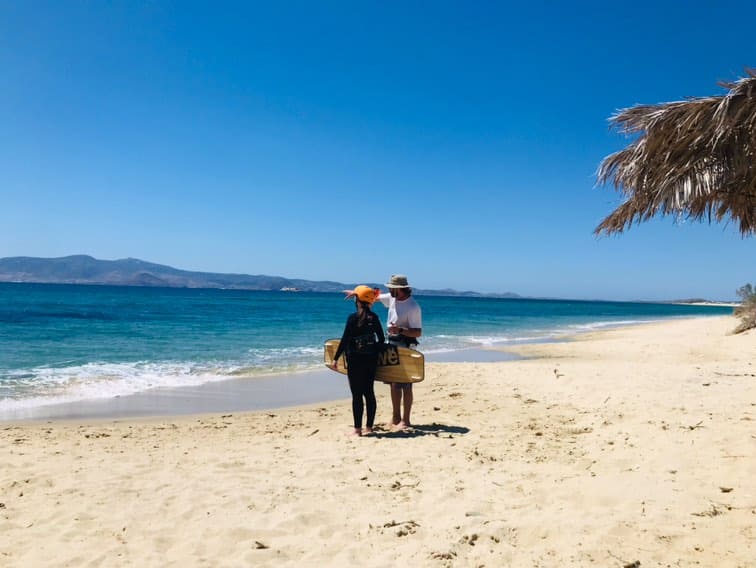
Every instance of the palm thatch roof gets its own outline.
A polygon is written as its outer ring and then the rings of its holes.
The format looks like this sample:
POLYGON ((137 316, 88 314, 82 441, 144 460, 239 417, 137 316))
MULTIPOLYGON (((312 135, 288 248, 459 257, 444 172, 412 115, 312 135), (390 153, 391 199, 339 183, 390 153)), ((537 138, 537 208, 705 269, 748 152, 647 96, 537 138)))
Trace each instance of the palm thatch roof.
POLYGON ((729 90, 724 96, 704 97, 654 105, 640 105, 621 111, 610 119, 611 124, 623 133, 639 136, 624 149, 605 158, 600 165, 597 176, 599 185, 611 183, 626 200, 597 226, 595 234, 621 233, 635 222, 645 221, 658 214, 667 215, 671 214, 696 220, 733 220, 743 236, 756 233, 756 69, 746 69, 747 77, 720 85, 729 90))

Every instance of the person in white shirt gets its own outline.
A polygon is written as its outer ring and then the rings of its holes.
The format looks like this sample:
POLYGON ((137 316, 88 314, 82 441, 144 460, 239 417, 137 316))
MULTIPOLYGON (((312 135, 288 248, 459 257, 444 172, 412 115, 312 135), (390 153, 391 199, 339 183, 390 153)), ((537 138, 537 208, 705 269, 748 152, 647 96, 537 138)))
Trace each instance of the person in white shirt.
MULTIPOLYGON (((418 343, 417 339, 422 335, 422 315, 420 306, 411 296, 412 290, 405 275, 392 275, 386 286, 390 291, 380 295, 378 299, 388 308, 387 330, 389 343, 414 349, 418 343)), ((411 383, 391 383, 392 417, 391 424, 394 429, 405 429, 411 426, 410 416, 413 402, 413 392, 411 383)))

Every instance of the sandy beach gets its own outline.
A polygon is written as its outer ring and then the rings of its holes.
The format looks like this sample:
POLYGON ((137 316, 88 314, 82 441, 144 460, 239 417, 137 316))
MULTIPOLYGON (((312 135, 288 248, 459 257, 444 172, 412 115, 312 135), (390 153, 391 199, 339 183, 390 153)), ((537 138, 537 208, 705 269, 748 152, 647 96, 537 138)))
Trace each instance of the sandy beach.
MULTIPOLYGON (((350 438, 351 412, 348 400, 266 411, 139 419, 0 423, 3 464, 0 473, 0 566, 85 566, 560 566, 756 566, 756 334, 727 335, 738 323, 732 316, 675 320, 581 335, 564 342, 518 346, 511 349, 526 359, 499 362, 427 364, 427 379, 415 386, 414 431, 380 431, 370 437, 350 438)), ((390 416, 388 386, 377 384, 379 419, 390 416)))

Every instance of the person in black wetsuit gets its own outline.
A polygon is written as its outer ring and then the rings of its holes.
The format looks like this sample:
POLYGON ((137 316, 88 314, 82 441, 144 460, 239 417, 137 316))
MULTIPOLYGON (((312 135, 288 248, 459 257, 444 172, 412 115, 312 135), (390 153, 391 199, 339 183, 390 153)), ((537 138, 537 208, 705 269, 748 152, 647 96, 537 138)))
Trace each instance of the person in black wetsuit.
POLYGON ((374 390, 374 383, 380 347, 385 341, 384 331, 377 315, 372 312, 371 307, 378 297, 380 291, 361 284, 352 291, 355 297, 356 311, 348 317, 339 346, 335 354, 332 366, 334 370, 338 370, 338 361, 342 354, 346 354, 347 372, 352 398, 352 406, 354 422, 354 434, 359 436, 363 434, 362 425, 363 413, 366 407, 367 413, 365 434, 372 433, 377 406, 374 390))

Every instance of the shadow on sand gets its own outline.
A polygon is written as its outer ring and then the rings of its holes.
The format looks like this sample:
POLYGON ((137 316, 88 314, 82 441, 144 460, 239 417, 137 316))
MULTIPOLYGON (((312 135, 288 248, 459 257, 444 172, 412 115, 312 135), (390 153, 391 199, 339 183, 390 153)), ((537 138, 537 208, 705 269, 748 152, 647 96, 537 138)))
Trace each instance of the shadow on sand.
POLYGON ((435 423, 424 425, 415 425, 405 430, 393 431, 382 429, 376 429, 372 435, 373 437, 382 438, 411 438, 430 435, 436 436, 451 437, 456 434, 465 434, 469 432, 469 428, 457 426, 452 426, 435 423))

